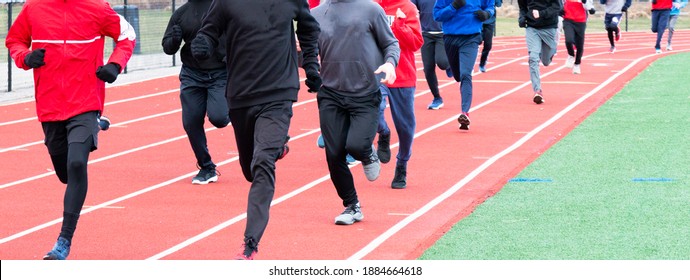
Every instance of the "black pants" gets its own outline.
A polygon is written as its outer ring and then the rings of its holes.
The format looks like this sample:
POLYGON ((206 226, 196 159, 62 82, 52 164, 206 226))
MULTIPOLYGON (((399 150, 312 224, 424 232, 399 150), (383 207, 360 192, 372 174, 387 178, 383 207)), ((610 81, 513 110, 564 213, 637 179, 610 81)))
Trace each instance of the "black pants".
POLYGON ((245 240, 252 239, 258 244, 268 224, 270 204, 274 196, 276 177, 275 179, 276 160, 283 150, 284 145, 288 138, 288 131, 292 114, 292 101, 276 101, 249 107, 234 109, 229 110, 233 125, 235 137, 238 148, 240 165, 246 180, 252 183, 248 196, 247 217, 245 232, 245 240))
POLYGON ((563 27, 564 31, 566 48, 569 56, 575 56, 575 65, 580 65, 583 52, 585 38, 586 22, 574 22, 567 19, 563 21, 563 27))
POLYGON ((228 106, 225 95, 227 79, 227 73, 225 69, 203 70, 195 69, 183 66, 179 76, 181 84, 180 91, 180 97, 182 112, 182 121, 198 165, 202 168, 212 169, 216 167, 211 158, 207 145, 207 140, 204 127, 206 114, 209 120, 215 127, 220 128, 226 127, 230 121, 228 106))
POLYGON ((48 122, 43 122, 42 126, 45 137, 45 143, 51 158, 56 174, 61 182, 67 184, 63 200, 63 223, 60 236, 71 240, 81 211, 85 200, 88 188, 88 175, 87 170, 89 153, 97 148, 97 137, 99 130, 97 123, 98 112, 93 111, 80 114, 64 121, 48 122))
POLYGON ((492 43, 494 34, 495 26, 495 22, 488 24, 482 24, 482 39, 483 45, 479 65, 481 66, 485 66, 488 59, 489 54, 492 48, 492 43))
POLYGON ((355 159, 361 161, 372 154, 372 144, 378 127, 379 107, 381 100, 381 92, 377 91, 362 97, 350 97, 336 93, 323 87, 316 96, 319 109, 320 126, 325 145, 326 158, 332 181, 339 196, 343 201, 343 206, 359 202, 355 188, 352 174, 346 161, 346 156, 349 152, 355 159))
POLYGON ((442 33, 434 34, 423 32, 423 38, 424 42, 421 48, 421 55, 423 64, 425 79, 426 79, 431 92, 434 98, 441 98, 438 87, 438 79, 436 73, 436 66, 443 70, 449 69, 449 65, 444 45, 443 35, 442 33))

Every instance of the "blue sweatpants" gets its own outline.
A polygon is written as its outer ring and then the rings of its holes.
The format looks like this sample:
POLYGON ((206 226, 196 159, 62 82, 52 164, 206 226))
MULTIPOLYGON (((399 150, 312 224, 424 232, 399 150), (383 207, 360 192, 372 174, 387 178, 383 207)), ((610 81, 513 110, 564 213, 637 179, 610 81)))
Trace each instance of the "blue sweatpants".
POLYGON ((407 162, 411 156, 411 149, 414 137, 416 126, 416 120, 414 110, 414 101, 415 87, 395 88, 390 88, 384 85, 380 86, 382 98, 379 108, 379 117, 378 134, 389 134, 390 130, 385 119, 384 111, 386 107, 386 100, 389 100, 392 118, 399 138, 399 148, 397 156, 397 166, 401 166, 406 167, 407 162))
POLYGON ((444 43, 450 66, 454 77, 456 81, 460 82, 461 104, 462 112, 469 112, 471 107, 473 90, 472 83, 472 72, 478 53, 478 46, 482 39, 481 33, 467 35, 454 35, 444 34, 444 43))
POLYGON ((661 42, 665 29, 667 28, 670 16, 670 9, 666 9, 664 10, 652 10, 651 29, 652 33, 657 33, 657 36, 655 44, 655 49, 661 49, 661 42))

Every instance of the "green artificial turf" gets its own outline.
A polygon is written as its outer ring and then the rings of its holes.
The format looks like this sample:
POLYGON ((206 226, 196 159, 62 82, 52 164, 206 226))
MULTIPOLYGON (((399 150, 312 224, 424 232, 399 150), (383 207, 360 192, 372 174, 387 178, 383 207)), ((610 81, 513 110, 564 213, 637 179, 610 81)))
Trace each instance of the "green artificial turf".
POLYGON ((690 260, 690 90, 690 54, 684 53, 664 57, 655 62, 565 137, 527 167, 499 192, 477 207, 475 211, 456 225, 419 259, 426 260, 690 260))

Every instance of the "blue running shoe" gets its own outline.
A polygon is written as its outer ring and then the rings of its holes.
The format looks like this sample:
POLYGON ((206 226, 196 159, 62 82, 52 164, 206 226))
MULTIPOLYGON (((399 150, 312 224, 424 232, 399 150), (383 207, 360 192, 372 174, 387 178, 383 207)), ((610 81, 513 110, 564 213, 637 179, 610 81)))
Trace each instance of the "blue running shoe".
POLYGON ((69 255, 70 251, 71 242, 66 239, 62 237, 59 237, 56 243, 51 251, 46 254, 43 258, 43 260, 66 260, 67 256, 69 255))
POLYGON ((451 69, 450 67, 445 70, 446 72, 447 77, 449 78, 453 78, 453 74, 451 69))
POLYGON ((481 73, 482 71, 482 73, 486 72, 486 69, 484 65, 479 65, 479 69, 481 73))
POLYGON ((444 105, 442 98, 434 98, 432 102, 428 107, 429 110, 437 110, 443 107, 444 105))
POLYGON ((325 148, 325 143, 322 135, 319 135, 318 139, 317 140, 317 146, 320 148, 325 148))
POLYGON ((347 163, 350 165, 354 164, 357 161, 349 154, 347 154, 346 159, 347 163))

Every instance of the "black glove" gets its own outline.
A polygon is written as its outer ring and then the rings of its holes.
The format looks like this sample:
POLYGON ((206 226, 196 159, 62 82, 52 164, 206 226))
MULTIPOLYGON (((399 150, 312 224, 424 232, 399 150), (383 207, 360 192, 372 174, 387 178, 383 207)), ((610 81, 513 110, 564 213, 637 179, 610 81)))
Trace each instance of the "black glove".
POLYGON ((199 61, 205 60, 211 57, 212 53, 212 47, 210 39, 204 35, 199 34, 192 40, 191 50, 193 57, 199 61))
POLYGON ((625 7, 625 6, 621 8, 621 12, 627 12, 628 8, 629 7, 625 7))
POLYGON ((487 12, 483 10, 478 10, 474 12, 474 14, 479 20, 483 22, 490 18, 490 13, 487 12))
POLYGON ((121 68, 118 64, 114 63, 108 63, 108 64, 98 67, 96 74, 97 77, 102 80, 109 83, 113 83, 116 79, 120 72, 121 68))
POLYGON ((305 80, 305 84, 308 88, 308 92, 313 93, 317 93, 321 87, 322 85, 322 80, 318 71, 319 70, 313 69, 315 68, 310 68, 305 71, 307 72, 306 73, 307 79, 305 80))
POLYGON ((585 4, 587 3, 587 0, 581 0, 582 3, 585 4))
POLYGON ((520 28, 526 28, 526 20, 524 15, 520 14, 518 18, 518 23, 520 28))
POLYGON ((45 48, 42 48, 34 50, 24 57, 24 64, 31 68, 37 68, 42 66, 45 65, 44 59, 45 55, 45 48))
POLYGON ((565 11, 564 9, 560 9, 558 15, 562 17, 566 16, 565 15, 565 11))
POLYGON ((176 24, 172 26, 172 40, 177 43, 181 42, 182 40, 182 28, 180 27, 181 26, 176 24))
POLYGON ((592 15, 596 13, 596 10, 593 8, 589 10, 589 14, 592 15))
POLYGON ((466 1, 464 0, 454 0, 451 4, 456 10, 461 8, 462 7, 466 4, 466 1))

